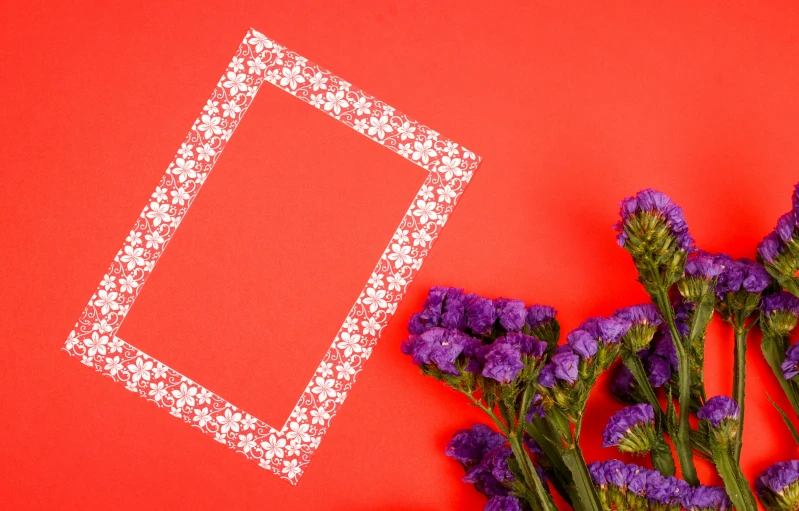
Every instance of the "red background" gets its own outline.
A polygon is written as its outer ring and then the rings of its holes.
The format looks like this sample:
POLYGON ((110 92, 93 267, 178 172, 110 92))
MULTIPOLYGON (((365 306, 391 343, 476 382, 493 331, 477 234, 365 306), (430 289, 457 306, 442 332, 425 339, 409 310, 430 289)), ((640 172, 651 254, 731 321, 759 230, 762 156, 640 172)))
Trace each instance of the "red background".
MULTIPOLYGON (((449 390, 423 377, 398 351, 406 322, 432 284, 457 285, 490 296, 502 295, 556 305, 566 331, 587 317, 643 300, 629 257, 615 245, 612 230, 618 200, 642 187, 660 187, 683 206, 693 234, 703 248, 752 257, 757 243, 787 208, 799 158, 792 148, 799 134, 797 6, 676 5, 551 6, 496 2, 466 6, 461 2, 232 3, 137 2, 109 7, 100 2, 17 4, 0 17, 2 181, 0 209, 4 247, 0 253, 0 332, 6 363, 0 375, 0 501, 9 508, 320 509, 480 509, 484 499, 460 480, 461 469, 441 453, 453 431, 484 419, 449 390), (298 486, 293 488, 67 358, 59 348, 249 25, 477 152, 485 160, 298 486)), ((325 170, 297 140, 315 141, 338 126, 322 115, 274 96, 283 127, 267 133, 271 105, 262 103, 263 90, 119 335, 212 388, 269 421, 281 422, 305 381, 330 335, 283 350, 284 363, 251 364, 241 356, 265 339, 301 337, 317 325, 274 322, 275 292, 242 278, 281 230, 258 232, 230 220, 232 214, 262 228, 279 221, 268 186, 302 186, 302 176, 266 172, 292 164, 320 185, 298 192, 297 208, 336 224, 317 238, 326 247, 343 247, 337 234, 369 247, 373 229, 380 233, 379 251, 422 177, 418 170, 352 133, 336 132, 336 142, 315 148, 368 195, 396 189, 385 214, 356 214, 385 206, 373 198, 349 207, 358 196, 321 174, 325 170), (230 345, 229 372, 246 363, 245 379, 228 377, 212 350, 230 345), (193 243, 208 256, 184 269, 178 260, 193 253, 193 243), (246 314, 209 290, 261 308, 246 314), (173 302, 170 289, 186 288, 192 306, 173 302), (245 193, 250 209, 228 208, 245 193), (270 154, 250 156, 260 142, 270 154), (254 232, 243 247, 233 241, 254 232), (233 333, 220 340, 212 329, 233 333), (384 184, 367 184, 378 175, 384 184)), ((786 430, 764 396, 765 390, 787 406, 751 339, 743 466, 751 478, 773 461, 797 456, 786 430)), ((327 319, 338 300, 348 305, 370 264, 352 255, 352 275, 336 275, 310 292, 289 278, 279 282, 287 305, 327 319)), ((707 377, 710 394, 727 393, 731 385, 731 332, 715 324, 708 345, 707 377)), ((590 403, 583 443, 590 459, 616 455, 599 447, 601 426, 619 404, 597 392, 590 403)), ((307 255, 307 237, 282 235, 281 244, 323 266, 302 277, 310 286, 348 261, 307 255)), ((292 258, 280 252, 261 273, 268 278, 291 272, 292 258)), ((707 467, 702 469, 705 482, 718 482, 707 467)))

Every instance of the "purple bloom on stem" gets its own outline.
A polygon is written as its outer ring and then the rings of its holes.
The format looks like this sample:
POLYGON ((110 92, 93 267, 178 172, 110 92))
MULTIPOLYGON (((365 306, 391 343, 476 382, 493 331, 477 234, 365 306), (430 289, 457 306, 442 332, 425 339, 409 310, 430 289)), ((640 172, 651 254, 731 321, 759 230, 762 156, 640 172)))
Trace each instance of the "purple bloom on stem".
POLYGON ((793 461, 778 462, 769 467, 762 472, 755 482, 756 490, 759 496, 763 497, 768 490, 776 494, 782 494, 786 487, 793 484, 799 480, 799 460, 791 460, 793 461))
POLYGON ((791 314, 795 316, 799 316, 799 298, 787 292, 782 291, 776 294, 763 297, 762 308, 766 314, 770 314, 776 311, 783 311, 791 314))
POLYGON ((474 424, 471 429, 459 430, 453 437, 446 447, 445 454, 468 467, 478 464, 489 450, 505 444, 505 437, 501 434, 482 424, 474 424))
POLYGON ((799 343, 790 346, 786 352, 786 358, 781 366, 784 378, 788 381, 799 374, 799 343))
POLYGON ((509 496, 492 496, 484 506, 484 511, 523 511, 519 501, 516 497, 508 495, 509 496))
POLYGON ((690 235, 681 208, 674 203, 670 198, 661 192, 651 189, 647 189, 638 192, 634 197, 627 197, 621 203, 620 211, 621 221, 616 225, 617 239, 620 246, 624 247, 628 238, 624 228, 625 223, 639 212, 647 212, 653 214, 658 214, 664 218, 673 235, 677 240, 679 248, 690 252, 693 248, 694 241, 690 235))
POLYGON ((490 348, 486 355, 486 362, 483 368, 482 374, 484 377, 491 378, 501 383, 510 383, 525 366, 521 361, 521 353, 519 348, 503 342, 495 342, 490 348))
POLYGON ((620 399, 625 401, 631 399, 632 387, 635 381, 634 377, 627 367, 622 365, 611 385, 611 392, 620 399))
POLYGON ((735 400, 726 396, 720 395, 709 399, 697 412, 697 416, 700 420, 705 419, 709 421, 714 428, 719 426, 722 422, 729 419, 734 420, 738 419, 740 411, 739 407, 735 400))
POLYGON ((525 324, 527 313, 524 302, 520 300, 512 300, 500 298, 495 303, 500 324, 509 332, 519 332, 525 324))
POLYGON ((781 241, 779 236, 776 232, 772 232, 767 235, 764 238, 758 246, 757 251, 761 258, 768 263, 772 263, 779 254, 782 247, 781 241))
POLYGON ((604 476, 608 483, 619 488, 626 488, 627 482, 628 469, 626 464, 618 460, 613 459, 604 462, 602 465, 604 476))
POLYGON ((733 507, 723 487, 700 485, 689 492, 689 494, 683 498, 682 503, 683 507, 689 511, 696 511, 712 509, 713 510, 727 510, 733 507))
MULTIPOLYGON (((543 397, 539 394, 535 394, 531 402, 530 407, 525 417, 527 423, 532 422, 533 418, 544 418, 546 415, 545 411, 543 407, 543 397)), ((553 376, 554 379, 554 373, 553 376)), ((539 381, 540 384, 540 378, 539 381)))
POLYGON ((421 319, 421 312, 415 312, 411 317, 408 324, 408 330, 410 334, 415 335, 421 335, 426 329, 425 325, 421 319))
POLYGON ((686 262, 684 271, 686 275, 709 280, 716 278, 724 271, 723 260, 720 260, 714 255, 704 251, 697 251, 692 254, 686 262))
POLYGON ((493 303, 490 299, 485 298, 474 295, 471 295, 465 310, 466 310, 467 326, 476 333, 486 335, 490 333, 496 320, 496 309, 493 303))
POLYGON ((648 379, 653 387, 657 388, 662 386, 670 380, 672 375, 672 367, 667 359, 658 355, 653 354, 646 358, 645 365, 648 379))
POLYGON ((593 481, 594 485, 598 486, 603 487, 607 486, 608 482, 605 476, 604 468, 602 462, 591 462, 587 467, 590 475, 593 481))
POLYGON ((663 322, 657 309, 654 304, 648 303, 631 306, 617 310, 614 314, 616 317, 634 324, 650 324, 654 326, 660 326, 663 322))
POLYGON ((578 354, 584 359, 588 359, 592 357, 597 353, 598 343, 596 339, 587 331, 578 329, 571 332, 567 337, 568 345, 578 354))
POLYGON ((591 334, 595 339, 599 340, 605 344, 616 344, 625 335, 632 325, 630 321, 617 317, 602 318, 604 317, 594 317, 586 320, 579 326, 579 330, 584 330, 591 334))
POLYGON ((553 307, 542 305, 533 305, 527 308, 526 323, 531 328, 535 329, 545 323, 552 321, 555 317, 557 312, 553 307))
POLYGON ((745 270, 746 276, 743 282, 743 287, 747 292, 756 294, 764 291, 771 284, 771 278, 767 271, 759 263, 746 259, 740 259, 740 263, 744 266, 745 270))
POLYGON ((644 468, 633 464, 627 464, 627 485, 628 491, 640 496, 645 496, 647 477, 650 470, 644 468))
POLYGON ((783 242, 788 243, 793 238, 794 230, 797 224, 797 220, 794 211, 791 211, 781 216, 778 221, 775 231, 783 242))
POLYGON ((677 372, 679 364, 675 347, 673 343, 669 332, 665 331, 662 335, 657 338, 653 343, 654 349, 653 353, 666 359, 670 364, 672 371, 677 372))
POLYGON ((554 373, 557 378, 570 384, 574 384, 578 378, 579 360, 580 362, 579 356, 572 352, 563 351, 554 355, 551 360, 555 367, 554 373))
POLYGON ((651 404, 639 404, 637 405, 629 406, 622 409, 610 417, 602 433, 603 439, 602 447, 610 447, 618 445, 622 441, 623 441, 632 428, 654 424, 654 410, 651 404))
POLYGON ((500 338, 495 342, 504 342, 518 348, 523 355, 530 356, 536 358, 542 357, 547 347, 546 343, 537 339, 534 337, 518 332, 511 332, 500 338))
POLYGON ((556 367, 554 363, 550 362, 543 367, 540 372, 538 378, 538 383, 543 387, 547 388, 551 388, 555 385, 556 381, 555 373, 556 367))

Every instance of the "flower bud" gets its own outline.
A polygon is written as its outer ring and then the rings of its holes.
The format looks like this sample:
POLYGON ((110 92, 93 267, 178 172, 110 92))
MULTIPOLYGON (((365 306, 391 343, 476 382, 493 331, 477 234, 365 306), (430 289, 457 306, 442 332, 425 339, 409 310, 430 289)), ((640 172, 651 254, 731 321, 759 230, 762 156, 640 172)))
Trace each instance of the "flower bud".
POLYGON ((651 404, 639 404, 624 408, 610 418, 603 432, 603 447, 609 447, 616 446, 620 451, 635 454, 644 454, 648 452, 655 446, 656 436, 654 420, 654 410, 651 404))
POLYGON ((762 306, 763 316, 761 327, 765 334, 780 337, 786 336, 796 327, 799 316, 799 299, 791 294, 784 292, 780 292, 776 294, 764 297, 762 306))
POLYGON ((755 482, 756 491, 763 505, 770 511, 794 511, 799 509, 799 460, 788 461, 776 463, 762 472, 755 482))
POLYGON ((735 400, 726 396, 720 395, 710 399, 697 411, 697 418, 701 420, 705 420, 709 423, 710 440, 716 443, 723 448, 732 445, 737 441, 739 430, 739 425, 738 420, 740 412, 739 406, 735 400))

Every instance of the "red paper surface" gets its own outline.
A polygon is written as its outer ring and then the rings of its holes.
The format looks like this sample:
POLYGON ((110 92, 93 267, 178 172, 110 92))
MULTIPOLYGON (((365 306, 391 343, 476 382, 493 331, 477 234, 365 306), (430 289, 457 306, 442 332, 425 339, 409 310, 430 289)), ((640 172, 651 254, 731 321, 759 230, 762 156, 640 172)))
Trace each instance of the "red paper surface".
MULTIPOLYGON (((702 248, 746 256, 786 209, 799 164, 794 146, 799 135, 797 11, 790 3, 763 6, 561 7, 494 3, 466 8, 460 3, 193 3, 135 3, 108 7, 102 3, 18 4, 0 22, 3 104, 0 209, 4 244, 0 267, 4 368, 0 373, 0 402, 5 418, 0 437, 0 502, 11 508, 229 509, 239 507, 275 509, 480 509, 485 499, 460 481, 461 469, 441 453, 452 432, 483 418, 442 385, 422 377, 398 351, 407 318, 420 305, 430 284, 458 285, 489 296, 503 295, 557 306, 566 331, 584 318, 643 300, 630 260, 612 239, 618 199, 644 186, 660 187, 683 206, 693 234, 702 248), (252 26, 474 150, 485 160, 417 279, 299 485, 291 487, 90 372, 59 351, 76 317, 164 169, 246 29, 252 26)), ((165 270, 194 229, 202 236, 201 218, 225 237, 224 220, 209 209, 228 192, 210 183, 238 180, 234 163, 238 147, 255 146, 259 105, 260 96, 119 335, 157 354, 172 349, 145 334, 165 331, 181 318, 168 300, 158 298, 171 284, 165 270), (147 325, 144 306, 162 310, 163 324, 147 325)), ((797 457, 787 432, 763 392, 787 405, 752 339, 743 466, 750 478, 775 460, 797 457)), ((729 392, 733 351, 729 329, 716 324, 708 344, 707 380, 710 394, 729 392)), ((588 458, 617 456, 600 445, 599 431, 619 404, 601 394, 591 400, 583 439, 588 458)), ((280 414, 297 399, 295 390, 262 404, 258 393, 278 388, 274 381, 254 379, 252 388, 231 389, 267 415, 280 414)), ((382 169, 358 169, 364 176, 383 171, 403 191, 396 207, 403 208, 423 176, 399 158, 382 169)), ((191 339, 173 340, 176 368, 187 372, 191 339)), ((396 156, 347 132, 349 141, 382 162, 396 156)), ((294 131, 315 112, 285 99, 294 131)), ((226 282, 223 268, 211 267, 202 288, 226 282)), ((317 114, 314 129, 336 128, 333 121, 317 114)), ((702 466, 703 481, 719 483, 709 467, 702 466)), ((299 369, 298 386, 307 381, 307 369, 299 369)), ((227 254, 223 247, 208 245, 210 253, 227 254)), ((262 337, 239 332, 248 343, 262 337)), ((264 188, 277 176, 264 174, 264 188)))

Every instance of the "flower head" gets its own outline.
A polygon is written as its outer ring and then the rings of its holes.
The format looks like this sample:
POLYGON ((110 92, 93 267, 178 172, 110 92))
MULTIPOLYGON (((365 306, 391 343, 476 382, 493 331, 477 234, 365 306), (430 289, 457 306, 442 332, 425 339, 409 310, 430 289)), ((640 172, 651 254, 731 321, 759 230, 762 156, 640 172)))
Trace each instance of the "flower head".
POLYGON ((500 298, 495 301, 495 304, 500 325, 508 332, 517 332, 521 331, 526 322, 527 310, 523 301, 500 298))
POLYGON ((786 357, 781 366, 784 378, 789 380, 799 375, 799 343, 789 346, 786 352, 786 357))
POLYGON ((557 312, 553 307, 542 305, 533 305, 527 308, 526 325, 532 335, 548 344, 551 350, 557 345, 560 335, 560 327, 558 321, 555 319, 557 312))
POLYGON ((799 298, 787 292, 782 291, 776 294, 763 297, 762 303, 763 319, 761 326, 765 334, 776 336, 786 336, 795 328, 799 317, 799 298))
POLYGON ((492 300, 474 295, 468 295, 468 300, 465 309, 467 325, 472 331, 478 334, 486 335, 490 333, 497 319, 496 308, 492 300))
POLYGON ((578 381, 580 357, 571 350, 564 350, 555 354, 551 359, 551 363, 554 367, 554 376, 559 380, 567 383, 571 385, 578 381))
POLYGON ((411 356, 415 364, 421 366, 433 366, 443 373, 458 376, 460 372, 456 364, 458 360, 474 359, 478 356, 478 352, 482 345, 479 340, 457 330, 435 327, 425 331, 420 335, 411 335, 409 339, 401 344, 401 349, 404 354, 411 356))
MULTIPOLYGON (((682 209, 663 193, 652 189, 647 189, 638 192, 635 196, 625 198, 620 205, 620 211, 621 221, 616 225, 617 239, 620 246, 627 248, 631 244, 636 245, 651 235, 664 236, 656 231, 658 223, 666 227, 669 235, 674 238, 679 249, 690 252, 693 247, 694 242, 689 233, 683 214, 682 209)), ((661 246, 656 248, 662 248, 662 239, 659 239, 661 246)))
POLYGON ((722 511, 732 509, 732 504, 723 487, 701 485, 690 490, 682 499, 682 506, 689 511, 706 511, 717 510, 722 511))
POLYGON ((484 507, 484 511, 523 511, 519 501, 516 497, 508 495, 509 496, 492 496, 488 501, 484 507))
POLYGON ((505 437, 501 434, 494 431, 487 426, 480 424, 474 424, 471 429, 459 430, 453 437, 446 447, 445 454, 450 457, 458 461, 468 468, 479 463, 488 451, 494 448, 505 444, 505 437))
POLYGON ((493 379, 501 383, 510 383, 524 367, 524 365, 521 360, 521 352, 519 348, 506 342, 495 342, 488 350, 485 356, 486 361, 481 374, 485 377, 493 379))
POLYGON ((655 445, 654 410, 651 404, 639 404, 624 408, 610 418, 603 432, 603 447, 617 446, 620 451, 641 454, 648 452, 655 445))
POLYGON ((799 508, 799 460, 792 460, 783 462, 778 462, 764 470, 756 480, 755 485, 756 492, 768 510, 794 510, 799 508))
POLYGON ((663 322, 656 307, 650 303, 645 304, 636 305, 617 310, 614 315, 617 318, 630 323, 630 327, 624 337, 632 350, 637 352, 648 347, 659 327, 663 322))
POLYGON ((734 421, 738 419, 740 411, 738 404, 735 400, 726 396, 720 395, 709 399, 697 412, 697 416, 700 420, 704 419, 709 421, 714 428, 718 428, 724 421, 732 420, 734 421))

